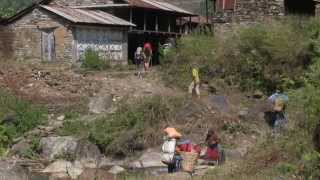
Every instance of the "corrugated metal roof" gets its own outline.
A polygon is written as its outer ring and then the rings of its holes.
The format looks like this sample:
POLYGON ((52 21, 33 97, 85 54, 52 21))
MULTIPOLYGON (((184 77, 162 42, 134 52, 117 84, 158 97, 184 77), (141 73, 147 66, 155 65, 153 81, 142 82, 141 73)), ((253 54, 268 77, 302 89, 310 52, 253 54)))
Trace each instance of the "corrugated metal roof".
POLYGON ((81 9, 87 9, 102 8, 112 8, 125 7, 129 7, 129 4, 106 4, 102 5, 87 5, 75 6, 71 6, 72 8, 81 9))
POLYGON ((178 7, 169 3, 161 1, 153 0, 128 0, 129 4, 132 6, 145 8, 156 9, 166 11, 183 14, 185 15, 189 15, 194 16, 195 14, 193 13, 178 7))
POLYGON ((96 24, 104 25, 125 26, 135 26, 135 25, 129 22, 114 16, 108 13, 98 10, 78 9, 71 8, 69 7, 53 5, 41 5, 41 7, 64 18, 74 23, 96 24))

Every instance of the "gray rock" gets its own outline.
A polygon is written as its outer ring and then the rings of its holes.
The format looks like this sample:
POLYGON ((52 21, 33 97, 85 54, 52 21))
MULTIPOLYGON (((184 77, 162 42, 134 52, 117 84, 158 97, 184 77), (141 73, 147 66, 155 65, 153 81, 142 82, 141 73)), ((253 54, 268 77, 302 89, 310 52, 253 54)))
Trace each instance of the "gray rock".
POLYGON ((45 137, 47 138, 42 138, 40 142, 40 147, 42 151, 41 155, 48 160, 53 160, 57 158, 60 158, 72 161, 78 162, 84 166, 86 168, 98 168, 101 160, 103 156, 97 146, 93 144, 87 140, 83 139, 78 140, 78 139, 71 137, 45 137))
POLYGON ((4 161, 0 161, 0 174, 1 178, 0 179, 9 180, 28 180, 28 174, 27 170, 13 163, 11 163, 4 161))
POLYGON ((62 121, 65 119, 65 115, 62 115, 58 117, 57 120, 62 121))
POLYGON ((230 107, 228 101, 226 97, 221 95, 212 95, 208 97, 208 101, 211 106, 219 111, 224 113, 228 113, 230 111, 230 107))
POLYGON ((143 168, 142 163, 138 161, 132 161, 134 162, 130 162, 128 166, 130 169, 138 169, 143 168))
POLYGON ((247 119, 247 118, 249 114, 249 110, 247 109, 244 109, 240 110, 238 114, 239 118, 243 119, 247 119))
POLYGON ((106 112, 112 107, 113 101, 113 97, 110 95, 106 95, 103 97, 95 97, 90 100, 89 107, 89 111, 93 113, 98 114, 106 112))
POLYGON ((116 175, 121 173, 126 171, 125 170, 125 169, 120 166, 114 166, 108 171, 111 175, 112 174, 116 175))
POLYGON ((77 144, 75 152, 75 159, 79 161, 87 168, 98 168, 100 161, 103 156, 100 151, 98 147, 87 140, 82 139, 77 141, 77 144))
POLYGON ((85 167, 79 162, 77 161, 73 163, 72 166, 68 167, 67 168, 67 174, 73 179, 77 179, 83 172, 85 167))
POLYGON ((85 169, 83 173, 82 173, 78 179, 79 180, 89 180, 93 179, 100 180, 117 180, 116 175, 111 174, 107 171, 102 169, 85 169))
POLYGON ((10 151, 10 153, 15 154, 21 155, 22 154, 30 150, 31 149, 31 145, 27 140, 23 140, 13 145, 10 151))
POLYGON ((125 161, 123 160, 114 160, 110 158, 103 157, 100 159, 99 168, 103 168, 110 167, 118 165, 119 166, 123 166, 125 165, 125 161))
POLYGON ((140 162, 143 168, 147 168, 160 167, 165 167, 166 165, 161 162, 161 154, 160 152, 156 152, 151 150, 149 150, 143 154, 139 159, 138 161, 140 162))
POLYGON ((58 160, 52 163, 43 170, 42 173, 66 173, 66 175, 68 171, 66 170, 72 166, 72 163, 68 161, 64 160, 58 160))
POLYGON ((59 160, 54 162, 45 168, 42 172, 43 173, 49 174, 55 177, 62 178, 66 178, 70 177, 72 179, 76 179, 83 173, 84 169, 84 168, 81 163, 72 163, 68 161, 63 160, 59 160))
POLYGON ((49 160, 53 160, 58 157, 74 156, 77 146, 77 139, 76 139, 72 137, 45 137, 40 140, 40 144, 41 154, 43 157, 44 158, 49 160))

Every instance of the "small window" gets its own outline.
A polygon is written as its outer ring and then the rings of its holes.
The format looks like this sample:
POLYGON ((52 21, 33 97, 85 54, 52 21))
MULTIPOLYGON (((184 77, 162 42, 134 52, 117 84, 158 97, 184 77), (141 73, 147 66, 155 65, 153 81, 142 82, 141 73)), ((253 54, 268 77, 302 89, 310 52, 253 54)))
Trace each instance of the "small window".
POLYGON ((216 7, 217 11, 230 10, 234 10, 235 4, 235 0, 218 0, 214 1, 216 2, 216 7))

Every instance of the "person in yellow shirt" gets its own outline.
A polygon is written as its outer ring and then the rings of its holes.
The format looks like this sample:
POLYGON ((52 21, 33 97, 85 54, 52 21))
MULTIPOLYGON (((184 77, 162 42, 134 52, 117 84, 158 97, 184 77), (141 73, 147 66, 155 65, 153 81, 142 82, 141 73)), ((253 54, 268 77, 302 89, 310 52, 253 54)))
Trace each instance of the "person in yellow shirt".
POLYGON ((192 76, 193 80, 190 85, 189 88, 189 94, 193 95, 192 94, 194 90, 195 91, 197 96, 198 96, 199 99, 200 97, 200 82, 199 71, 197 67, 193 66, 192 69, 192 76))

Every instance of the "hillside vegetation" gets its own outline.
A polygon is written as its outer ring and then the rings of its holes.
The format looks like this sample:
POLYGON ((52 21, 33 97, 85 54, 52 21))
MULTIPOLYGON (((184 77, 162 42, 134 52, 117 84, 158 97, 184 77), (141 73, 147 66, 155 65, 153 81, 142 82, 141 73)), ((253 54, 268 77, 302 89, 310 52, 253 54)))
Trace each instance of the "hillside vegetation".
POLYGON ((268 138, 260 143, 251 151, 243 161, 244 166, 239 167, 235 172, 229 173, 228 177, 254 177, 258 175, 264 175, 261 177, 281 177, 288 179, 302 178, 307 179, 316 179, 320 177, 320 155, 314 145, 313 138, 317 124, 319 124, 320 104, 319 76, 320 72, 320 19, 307 19, 299 17, 289 17, 284 19, 258 23, 252 26, 235 28, 229 32, 222 34, 209 35, 195 32, 194 35, 185 37, 180 40, 177 47, 166 59, 163 70, 165 74, 164 78, 170 85, 174 84, 186 88, 191 79, 189 74, 191 65, 197 65, 200 69, 203 81, 216 88, 220 84, 225 84, 236 87, 245 92, 262 91, 267 95, 279 89, 290 95, 290 102, 288 108, 288 114, 290 125, 288 132, 283 137, 276 139, 268 138))
MULTIPOLYGON (((161 143, 162 130, 166 125, 174 126, 194 141, 201 142, 208 128, 214 126, 222 136, 222 144, 229 149, 253 141, 246 156, 241 158, 235 168, 229 169, 225 166, 209 171, 204 178, 218 177, 222 179, 274 179, 275 177, 283 179, 318 179, 320 175, 320 166, 319 139, 313 137, 319 124, 320 106, 320 20, 297 17, 289 17, 278 20, 262 22, 249 26, 235 27, 226 32, 195 32, 191 35, 182 37, 177 44, 161 62, 160 70, 161 82, 151 79, 159 73, 153 70, 144 80, 131 82, 134 75, 121 77, 111 76, 98 72, 82 70, 79 74, 71 68, 55 72, 38 68, 34 72, 24 69, 18 74, 15 69, 10 70, 0 69, 0 119, 2 120, 0 128, 0 153, 4 156, 19 137, 27 137, 26 133, 50 120, 55 122, 54 116, 64 115, 65 119, 58 128, 51 132, 56 136, 70 136, 86 139, 98 146, 100 151, 106 155, 116 157, 134 156, 149 148, 158 147, 161 143), (266 97, 276 90, 280 89, 289 95, 290 100, 287 109, 289 120, 289 129, 279 138, 262 135, 265 122, 257 121, 257 113, 245 120, 238 117, 239 110, 250 105, 247 101, 254 101, 253 106, 264 103, 264 99, 254 100, 250 99, 253 93, 259 91, 266 97), (114 111, 98 116, 86 113, 87 104, 79 106, 65 102, 81 101, 85 103, 94 96, 98 97, 110 93, 110 104, 115 107, 114 111), (201 100, 187 99, 184 92, 191 81, 190 70, 191 66, 198 66, 200 70, 203 96, 201 100), (228 96, 235 112, 218 113, 217 109, 210 107, 209 96, 214 96, 220 88, 219 95, 228 96), (155 94, 153 87, 160 88, 162 81, 175 89, 175 93, 170 92, 155 94), (226 93, 232 90, 239 92, 238 97, 226 93), (127 92, 127 94, 116 94, 120 92, 127 92), (240 141, 242 137, 249 141, 240 141), (77 94, 81 97, 71 98, 77 94), (59 112, 55 106, 60 106, 59 112)), ((36 151, 27 154, 36 155, 36 151)), ((162 91, 169 91, 167 87, 162 91)))
POLYGON ((28 6, 32 4, 33 0, 0 0, 0 17, 5 18, 13 16, 15 14, 28 6))

